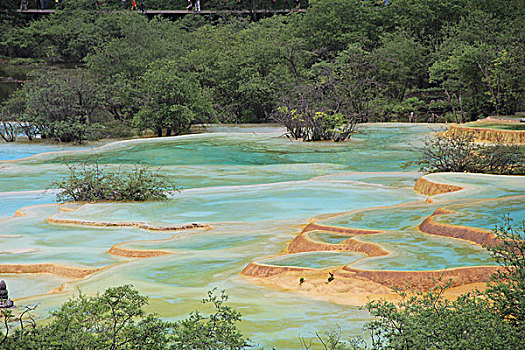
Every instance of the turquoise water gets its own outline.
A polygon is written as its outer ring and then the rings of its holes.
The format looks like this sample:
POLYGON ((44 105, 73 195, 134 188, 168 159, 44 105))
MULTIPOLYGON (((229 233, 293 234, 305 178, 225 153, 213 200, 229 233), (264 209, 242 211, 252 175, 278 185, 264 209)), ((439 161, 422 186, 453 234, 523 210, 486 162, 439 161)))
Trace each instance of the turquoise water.
POLYGON ((335 212, 342 208, 353 209, 374 206, 377 202, 377 196, 381 197, 381 202, 390 205, 421 199, 413 190, 389 188, 374 185, 349 183, 335 183, 316 181, 303 181, 251 186, 224 187, 182 191, 174 194, 172 199, 165 202, 133 203, 112 204, 108 203, 86 205, 76 211, 57 214, 53 218, 71 220, 114 222, 121 221, 124 216, 127 221, 146 222, 159 225, 169 225, 196 222, 249 221, 295 219, 303 219, 326 212, 335 212))
POLYGON ((487 251, 480 247, 460 240, 455 240, 422 234, 413 229, 407 229, 406 231, 400 232, 390 232, 382 234, 359 237, 360 240, 379 244, 392 254, 363 260, 351 265, 354 268, 360 268, 370 270, 385 270, 418 271, 438 270, 468 266, 472 266, 495 265, 487 251))
POLYGON ((38 191, 31 192, 30 190, 26 192, 10 192, 0 193, 0 219, 9 217, 13 216, 18 209, 31 205, 37 205, 41 204, 54 203, 56 194, 52 192, 38 191))
MULTIPOLYGON (((317 332, 336 327, 333 320, 339 320, 345 336, 362 334, 361 326, 371 317, 366 311, 263 285, 241 276, 240 272, 251 262, 321 269, 347 265, 357 268, 415 271, 494 264, 484 249, 468 242, 423 234, 415 230, 418 224, 441 206, 459 213, 436 217, 444 222, 488 228, 506 212, 523 218, 523 199, 510 196, 525 195, 525 178, 466 174, 434 174, 427 177, 433 181, 458 184, 466 188, 461 191, 435 196, 431 205, 412 188, 419 175, 415 167, 401 168, 403 162, 416 160, 415 146, 437 129, 435 125, 411 124, 383 124, 365 126, 362 133, 343 143, 305 143, 288 141, 281 128, 260 126, 210 127, 207 134, 117 142, 102 147, 41 154, 29 158, 0 162, 0 264, 56 263, 70 266, 106 268, 101 272, 76 280, 44 274, 0 275, 8 284, 10 295, 22 303, 38 303, 42 315, 58 306, 81 289, 84 293, 95 293, 111 286, 130 283, 150 298, 150 309, 169 319, 180 319, 196 308, 203 308, 199 302, 213 286, 227 290, 233 307, 244 313, 242 328, 252 339, 266 347, 299 348, 298 335, 309 337, 317 332), (173 179, 183 189, 164 202, 85 204, 72 211, 61 211, 55 202, 56 191, 43 191, 68 174, 66 165, 94 159, 114 169, 129 167, 138 162, 148 163, 173 179), (288 244, 313 217, 318 217, 320 224, 385 231, 379 234, 353 237, 360 240, 379 244, 391 254, 370 259, 359 253, 322 252, 282 254, 288 244), (211 225, 212 230, 168 231, 150 231, 127 227, 102 227, 49 223, 48 218, 99 223, 141 222, 154 226, 177 225, 197 222, 211 225), (116 243, 127 249, 164 251, 171 254, 145 259, 124 258, 108 254, 108 250, 116 243), (63 293, 42 295, 64 283, 63 293), (11 217, 21 206, 25 216, 11 217)), ((59 151, 42 145, 13 144, 7 149, 0 143, 0 159, 20 158, 39 152, 59 151)), ((306 234, 315 241, 337 245, 349 237, 316 231, 306 234)))
POLYGON ((49 152, 56 152, 88 149, 88 147, 82 146, 74 146, 59 144, 46 144, 39 141, 29 142, 23 143, 19 142, 15 143, 6 143, 0 140, 0 160, 11 160, 24 158, 32 156, 37 154, 49 152))
POLYGON ((491 230, 495 229, 496 225, 501 225, 503 221, 503 216, 508 215, 514 222, 517 225, 523 224, 525 217, 525 196, 520 196, 516 197, 510 197, 490 200, 486 200, 464 204, 450 206, 446 208, 454 212, 446 215, 439 215, 434 219, 436 222, 457 225, 475 227, 487 230, 491 230), (494 215, 494 213, 500 213, 499 217, 494 215))
POLYGON ((312 231, 305 233, 305 237, 306 236, 312 240, 318 242, 322 243, 335 244, 340 244, 347 240, 353 236, 347 235, 342 235, 330 233, 323 231, 312 231))

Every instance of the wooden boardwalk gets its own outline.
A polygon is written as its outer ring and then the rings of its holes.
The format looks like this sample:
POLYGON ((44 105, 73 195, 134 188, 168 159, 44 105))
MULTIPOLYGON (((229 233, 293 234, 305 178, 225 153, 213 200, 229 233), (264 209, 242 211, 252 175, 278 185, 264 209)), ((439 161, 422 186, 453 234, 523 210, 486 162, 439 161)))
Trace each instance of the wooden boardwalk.
MULTIPOLYGON (((227 14, 250 15, 262 15, 281 14, 285 14, 294 12, 298 12, 302 13, 307 11, 303 9, 289 9, 275 10, 259 9, 249 10, 203 10, 199 11, 177 10, 155 10, 135 11, 147 15, 158 15, 177 16, 181 16, 190 14, 201 15, 216 15, 227 14)), ((27 10, 17 10, 18 13, 24 14, 41 15, 55 13, 54 9, 39 10, 33 9, 29 9, 27 10)))

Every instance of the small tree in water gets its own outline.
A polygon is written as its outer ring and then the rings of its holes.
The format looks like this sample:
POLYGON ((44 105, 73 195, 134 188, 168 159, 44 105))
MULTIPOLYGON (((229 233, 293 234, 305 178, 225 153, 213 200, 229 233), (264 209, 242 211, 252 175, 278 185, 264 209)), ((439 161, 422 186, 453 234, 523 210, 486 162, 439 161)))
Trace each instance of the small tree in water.
POLYGON ((362 49, 356 46, 352 46, 338 55, 334 62, 322 62, 313 66, 308 73, 308 77, 299 83, 295 83, 283 94, 279 102, 279 106, 272 116, 273 120, 285 126, 290 137, 307 141, 320 141, 324 140, 343 141, 351 137, 356 131, 357 124, 368 120, 377 98, 377 83, 372 73, 373 68, 369 62, 368 57, 362 49))

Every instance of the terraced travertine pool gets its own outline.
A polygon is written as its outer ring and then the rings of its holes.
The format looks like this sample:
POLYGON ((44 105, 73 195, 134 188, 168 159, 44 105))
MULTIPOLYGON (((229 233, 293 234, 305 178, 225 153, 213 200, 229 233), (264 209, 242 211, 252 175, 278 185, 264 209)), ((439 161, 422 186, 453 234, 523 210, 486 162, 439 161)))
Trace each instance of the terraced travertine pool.
POLYGON ((38 304, 41 317, 80 291, 89 294, 112 286, 130 283, 150 298, 150 310, 170 319, 180 319, 196 308, 203 310, 200 301, 213 286, 227 290, 232 305, 245 315, 241 328, 256 344, 282 349, 300 348, 298 336, 311 337, 316 332, 340 326, 346 336, 362 334, 361 326, 371 317, 356 301, 389 293, 393 281, 389 273, 409 276, 466 267, 491 269, 495 264, 484 249, 471 241, 420 231, 417 226, 431 216, 434 224, 447 227, 466 226, 482 231, 492 230, 506 212, 518 222, 524 217, 525 178, 467 174, 436 174, 424 176, 425 181, 460 186, 463 190, 429 196, 414 190, 414 182, 421 176, 415 167, 401 168, 402 163, 417 159, 416 145, 440 127, 435 125, 411 124, 375 124, 361 127, 362 132, 343 143, 310 143, 292 142, 285 137, 281 128, 262 126, 210 127, 208 133, 169 138, 122 141, 91 149, 65 149, 51 145, 0 144, 0 256, 0 279, 6 280, 10 294, 18 304, 38 304), (51 183, 67 175, 66 164, 95 160, 112 168, 127 167, 139 162, 146 163, 173 177, 182 190, 163 202, 131 203, 96 203, 81 205, 60 205, 55 202, 56 191, 47 189, 51 183), (328 272, 335 273, 335 281, 327 283, 328 272), (438 209, 446 209, 448 214, 432 215, 438 209), (174 229, 196 223, 195 227, 182 230, 174 229), (374 280, 366 281, 365 274, 374 274, 374 280))

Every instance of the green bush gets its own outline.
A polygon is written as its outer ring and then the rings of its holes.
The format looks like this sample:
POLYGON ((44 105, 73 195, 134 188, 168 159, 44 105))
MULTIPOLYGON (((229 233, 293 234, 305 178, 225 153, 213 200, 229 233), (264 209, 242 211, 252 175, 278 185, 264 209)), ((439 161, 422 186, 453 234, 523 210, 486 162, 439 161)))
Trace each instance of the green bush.
POLYGON ((119 169, 114 171, 101 167, 98 163, 92 164, 84 164, 78 165, 68 165, 69 171, 69 177, 61 181, 54 182, 51 186, 60 190, 57 196, 57 201, 78 201, 82 202, 105 201, 136 201, 159 200, 166 200, 168 194, 176 190, 174 183, 167 177, 161 174, 145 165, 136 165, 130 170, 119 169))
POLYGON ((203 315, 196 311, 190 314, 189 318, 176 322, 164 322, 156 314, 147 314, 143 309, 149 301, 130 285, 126 285, 107 289, 103 294, 89 297, 83 294, 66 302, 57 310, 51 313, 52 319, 45 326, 38 325, 30 313, 35 307, 29 307, 16 319, 10 310, 1 311, 1 323, 3 327, 3 335, 0 331, 0 347, 7 350, 24 349, 51 349, 74 350, 80 349, 97 350, 148 350, 203 349, 246 349, 249 345, 248 340, 245 340, 235 324, 242 319, 240 313, 223 304, 228 299, 223 290, 220 296, 216 296, 215 290, 208 292, 208 297, 202 302, 214 304, 215 312, 207 316, 203 315))
POLYGON ((433 138, 425 140, 424 146, 420 148, 421 153, 418 162, 420 166, 420 171, 429 173, 440 172, 464 172, 498 174, 515 175, 525 174, 525 156, 521 148, 517 146, 501 144, 487 145, 475 143, 473 136, 447 136, 439 135, 433 138))

